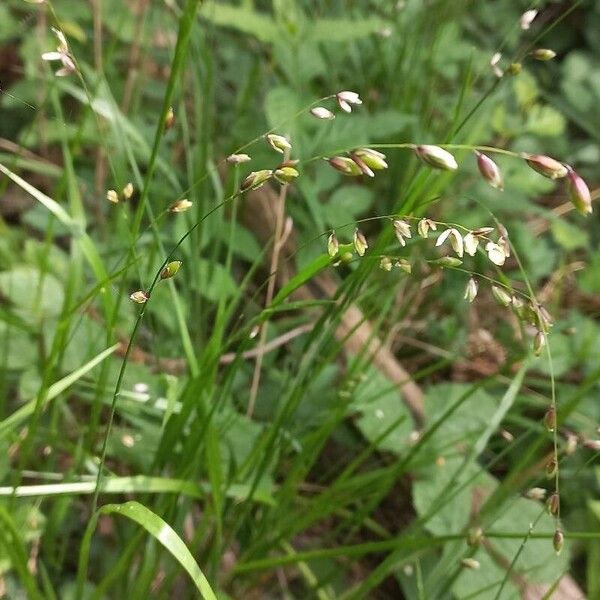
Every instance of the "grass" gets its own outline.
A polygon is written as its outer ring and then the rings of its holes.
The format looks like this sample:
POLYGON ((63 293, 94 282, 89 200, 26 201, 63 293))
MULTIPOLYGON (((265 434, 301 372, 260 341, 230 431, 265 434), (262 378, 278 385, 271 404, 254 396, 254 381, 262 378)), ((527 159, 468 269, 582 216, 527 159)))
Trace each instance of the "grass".
MULTIPOLYGON (((10 598, 510 598, 539 582, 559 596, 563 574, 593 597, 600 585, 590 565, 598 551, 600 530, 592 499, 597 490, 597 451, 580 444, 598 437, 594 397, 600 378, 594 352, 596 308, 572 309, 568 295, 583 294, 579 281, 557 276, 563 266, 592 260, 597 231, 585 220, 552 212, 565 189, 529 170, 520 153, 541 152, 586 167, 576 136, 592 134, 575 128, 551 137, 536 119, 540 112, 555 125, 562 117, 546 97, 547 78, 561 67, 531 62, 527 53, 540 44, 581 53, 569 36, 576 19, 591 18, 595 8, 580 2, 542 12, 531 33, 518 30, 519 9, 511 3, 481 4, 436 1, 434 10, 411 1, 401 10, 376 0, 372 6, 294 2, 288 6, 191 0, 164 3, 54 0, 32 6, 9 0, 0 16, 10 21, 21 65, 14 87, 2 90, 5 110, 15 116, 0 158, 2 192, 33 200, 16 218, 2 218, 0 289, 0 439, 6 459, 0 468, 0 594, 10 598), (449 246, 417 238, 415 224, 425 216, 464 232, 489 224, 508 228, 512 256, 501 268, 490 263, 484 248, 458 265, 439 265, 440 256, 455 256, 449 246), (283 189, 272 181, 254 192, 239 188, 250 171, 276 168, 279 158, 263 141, 267 133, 288 134, 300 177, 283 189), (550 310, 556 320, 552 330, 533 319, 548 341, 540 359, 531 350, 531 315, 520 318, 492 301, 491 284, 550 310), (321 159, 359 147, 382 150, 390 166, 373 178, 343 178, 321 159), (38 57, 56 46, 49 27, 65 31, 77 70, 64 79, 38 57), (310 107, 335 104, 332 94, 342 89, 357 90, 365 103, 329 122, 307 116, 310 107), (419 162, 412 151, 417 143, 437 143, 457 156, 458 171, 439 171, 419 162), (471 154, 476 148, 497 158, 507 182, 502 197, 478 176, 471 154), (562 504, 556 516, 522 494, 534 486, 560 490, 562 504), (489 73, 489 57, 500 48, 509 62, 524 62, 523 74, 496 79, 489 73), (549 224, 551 235, 521 237, 518 228, 536 217, 549 224), (405 218, 415 232, 403 247, 393 235, 392 218, 405 218), (106 190, 120 192, 131 181, 135 192, 131 201, 106 202, 106 190), (473 275, 481 287, 473 305, 462 300, 464 284, 473 275), (385 258, 410 261, 413 273, 378 268, 385 258), (370 246, 362 258, 352 245, 355 226, 365 233, 370 246), (557 408, 558 426, 548 433, 542 420, 548 405, 557 408), (558 557, 551 545, 556 528, 564 531, 566 546, 558 557), (184 214, 169 213, 168 206, 187 197, 194 205, 184 214), (249 152, 251 164, 231 165, 223 158, 233 153, 249 152), (161 279, 163 269, 174 259, 183 263, 175 277, 161 279), (326 241, 335 229, 341 249, 327 256, 326 241), (134 290, 146 291, 149 301, 137 306, 127 299, 134 290), (559 463, 551 481, 543 471, 552 457, 559 463), (481 567, 471 571, 460 561, 475 558, 481 567), (421 395, 412 405, 407 382, 421 395)), ((572 101, 564 91, 555 105, 572 101)))

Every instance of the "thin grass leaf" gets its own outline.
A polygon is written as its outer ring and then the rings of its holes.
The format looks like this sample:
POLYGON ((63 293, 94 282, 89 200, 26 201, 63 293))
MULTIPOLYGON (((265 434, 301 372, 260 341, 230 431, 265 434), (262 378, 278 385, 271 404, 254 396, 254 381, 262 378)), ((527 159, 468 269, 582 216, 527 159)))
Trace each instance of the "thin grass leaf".
POLYGON ((297 289, 303 285, 331 264, 331 258, 326 255, 322 255, 314 260, 301 271, 293 277, 281 288, 274 298, 269 308, 272 309, 281 303, 297 289))
MULTIPOLYGON (((51 385, 47 390, 44 399, 44 407, 51 401, 71 386, 118 349, 119 344, 115 344, 105 350, 73 372, 51 385)), ((8 417, 0 422, 0 440, 12 431, 33 414, 38 398, 34 398, 15 411, 8 417)))
POLYGON ((83 584, 87 569, 92 538, 99 516, 113 514, 125 517, 139 524, 171 554, 189 575, 197 589, 205 600, 218 600, 208 581, 185 544, 173 529, 160 517, 140 503, 132 501, 122 504, 111 504, 101 507, 90 520, 84 536, 80 552, 77 585, 77 597, 82 598, 83 584))
POLYGON ((9 512, 2 506, 0 506, 0 547, 3 547, 10 558, 11 565, 15 568, 26 591, 29 598, 33 600, 43 599, 43 595, 39 589, 35 580, 28 567, 28 555, 25 547, 22 542, 21 535, 23 533, 18 530, 9 512))

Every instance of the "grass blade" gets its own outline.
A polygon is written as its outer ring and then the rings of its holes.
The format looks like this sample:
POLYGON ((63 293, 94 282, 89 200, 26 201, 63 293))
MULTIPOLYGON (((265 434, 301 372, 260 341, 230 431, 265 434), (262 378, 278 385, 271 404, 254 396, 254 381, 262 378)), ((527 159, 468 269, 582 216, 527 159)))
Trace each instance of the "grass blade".
POLYGON ((80 552, 78 579, 77 584, 78 588, 76 597, 82 597, 83 579, 87 569, 91 541, 99 515, 114 514, 121 515, 139 524, 163 546, 179 563, 190 576, 201 595, 205 600, 218 600, 208 581, 185 544, 173 529, 160 517, 138 502, 132 501, 122 504, 109 504, 101 507, 90 521, 85 533, 80 552))

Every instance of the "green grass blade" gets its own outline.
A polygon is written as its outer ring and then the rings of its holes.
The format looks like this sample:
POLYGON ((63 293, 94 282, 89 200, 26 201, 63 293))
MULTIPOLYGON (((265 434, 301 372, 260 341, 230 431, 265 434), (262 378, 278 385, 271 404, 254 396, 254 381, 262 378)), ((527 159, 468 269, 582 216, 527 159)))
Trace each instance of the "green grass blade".
MULTIPOLYGON (((116 344, 105 350, 73 372, 51 385, 47 390, 44 401, 46 405, 64 391, 113 353, 120 346, 116 344)), ((0 440, 21 423, 33 414, 36 404, 38 398, 33 398, 5 419, 0 422, 0 440)))
MULTIPOLYGON (((129 494, 133 493, 156 494, 172 493, 179 494, 194 498, 204 498, 208 494, 212 493, 212 486, 207 483, 197 483, 187 480, 139 475, 134 476, 114 477, 103 479, 100 488, 100 492, 108 494, 129 494)), ((29 497, 39 497, 69 495, 88 495, 93 493, 95 488, 95 479, 58 483, 0 487, 0 496, 29 497)), ((227 490, 219 494, 221 504, 221 494, 238 501, 246 500, 250 487, 241 483, 228 486, 227 490)), ((267 505, 274 505, 274 498, 264 490, 260 490, 252 497, 259 503, 267 505)))
POLYGON ((122 504, 111 504, 101 507, 91 520, 85 533, 81 548, 80 555, 78 578, 78 592, 77 597, 81 597, 81 593, 83 589, 83 579, 87 570, 91 540, 95 529, 98 518, 101 514, 114 514, 121 515, 139 524, 173 556, 190 576, 201 595, 205 600, 218 600, 208 581, 185 544, 173 529, 160 517, 138 502, 132 501, 122 504))
POLYGON ((27 592, 27 597, 33 600, 42 599, 43 597, 28 567, 28 557, 26 549, 21 540, 21 536, 13 520, 8 512, 5 508, 0 506, 0 547, 4 547, 13 567, 17 570, 22 583, 27 592))

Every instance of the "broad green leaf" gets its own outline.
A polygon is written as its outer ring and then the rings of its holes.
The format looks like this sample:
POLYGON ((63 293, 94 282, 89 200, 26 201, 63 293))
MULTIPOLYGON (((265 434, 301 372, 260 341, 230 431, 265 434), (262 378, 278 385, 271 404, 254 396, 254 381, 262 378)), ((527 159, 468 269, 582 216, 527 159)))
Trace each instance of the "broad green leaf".
POLYGON ((0 321, 0 368, 18 370, 26 368, 35 363, 37 356, 37 349, 33 338, 21 330, 0 321))
MULTIPOLYGON (((260 41, 270 43, 274 42, 283 34, 282 30, 270 15, 242 6, 238 7, 212 2, 204 5, 200 12, 202 17, 218 26, 234 29, 239 32, 254 36, 260 41)), ((320 42, 348 42, 379 32, 386 26, 387 22, 373 17, 361 19, 335 19, 321 18, 315 21, 311 34, 312 41, 320 42)))
POLYGON ((260 41, 265 42, 273 42, 280 35, 280 31, 276 23, 269 15, 255 11, 245 7, 239 7, 212 2, 205 2, 200 11, 201 17, 218 26, 234 29, 239 32, 254 36, 260 41))
POLYGON ((348 223, 356 219, 357 216, 366 212, 372 204, 373 198, 373 191, 369 188, 358 185, 344 185, 336 190, 328 199, 326 203, 323 207, 326 221, 331 227, 337 227, 348 223))
POLYGON ((200 287, 199 291, 203 296, 216 303, 221 297, 231 298, 239 291, 236 283, 229 271, 221 264, 203 259, 199 259, 196 264, 199 271, 199 275, 200 287))
MULTIPOLYGON (((271 89, 268 93, 265 102, 265 111, 270 128, 282 127, 285 122, 287 127, 296 125, 291 123, 291 119, 300 109, 298 94, 288 87, 281 86, 271 89)), ((288 128, 283 132, 276 133, 289 133, 288 128)))
POLYGON ((556 242, 564 248, 565 250, 570 251, 580 248, 586 248, 589 242, 589 236, 585 230, 572 224, 569 222, 559 218, 552 221, 551 228, 552 233, 556 242))
POLYGON ((406 449, 412 427, 412 419, 402 400, 400 390, 395 386, 376 369, 371 366, 365 372, 366 377, 364 382, 360 383, 355 390, 354 399, 349 408, 354 412, 358 411, 360 415, 355 424, 369 442, 378 441, 378 448, 399 454, 406 449), (398 424, 384 439, 380 439, 383 433, 397 420, 398 424))
POLYGON ((32 266, 16 266, 13 270, 0 273, 0 294, 12 303, 14 312, 29 324, 37 324, 49 318, 58 316, 63 308, 64 294, 61 283, 52 275, 48 273, 43 273, 32 266))
POLYGON ((550 376, 553 372, 555 377, 559 377, 568 372, 578 361, 572 350, 571 341, 571 337, 557 331, 556 333, 551 332, 547 339, 552 357, 552 362, 550 363, 546 352, 542 352, 541 356, 533 364, 533 368, 550 376))
MULTIPOLYGON (((476 389, 465 402, 460 405, 441 425, 431 443, 436 447, 436 453, 454 453, 453 445, 457 444, 471 446, 485 430, 495 412, 496 402, 488 393, 480 389, 476 389)), ((471 385, 455 383, 442 383, 430 387, 427 391, 425 403, 426 420, 432 422, 439 418, 449 406, 465 394, 471 392, 471 385)))
POLYGON ((332 19, 322 18, 315 21, 312 34, 315 41, 332 42, 347 42, 362 38, 382 31, 387 26, 387 22, 381 19, 374 18, 352 19, 332 19))
POLYGON ((563 134, 566 126, 566 121, 562 114, 550 106, 536 105, 529 111, 526 125, 526 129, 531 133, 541 136, 555 137, 563 134))
POLYGON ((513 85, 517 99, 522 108, 528 109, 539 96, 539 91, 537 83, 534 77, 527 71, 524 70, 519 75, 519 77, 514 78, 513 85))

